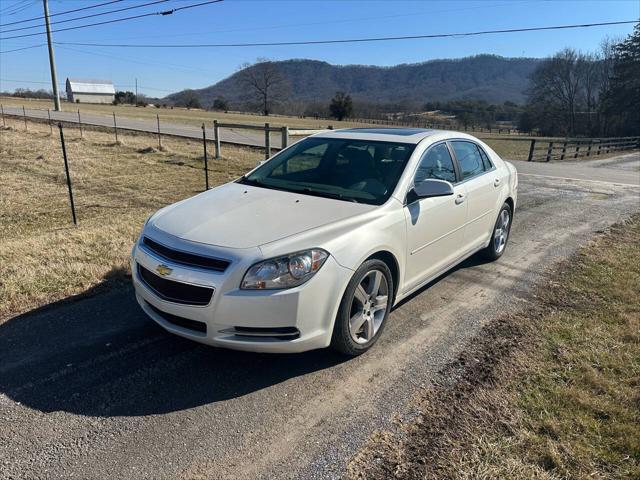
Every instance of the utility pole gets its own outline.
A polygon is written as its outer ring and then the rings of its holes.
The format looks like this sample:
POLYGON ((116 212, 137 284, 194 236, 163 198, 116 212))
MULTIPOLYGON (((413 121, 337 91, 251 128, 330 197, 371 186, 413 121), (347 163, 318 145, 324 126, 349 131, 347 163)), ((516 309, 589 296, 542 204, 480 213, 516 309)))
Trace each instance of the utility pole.
POLYGON ((138 104, 138 93, 137 78, 135 78, 135 106, 139 105, 138 104))
POLYGON ((51 73, 52 87, 54 98, 54 107, 55 111, 60 111, 60 100, 58 90, 57 78, 53 47, 52 40, 48 6, 48 0, 43 0, 45 21, 46 25, 46 29, 51 73))

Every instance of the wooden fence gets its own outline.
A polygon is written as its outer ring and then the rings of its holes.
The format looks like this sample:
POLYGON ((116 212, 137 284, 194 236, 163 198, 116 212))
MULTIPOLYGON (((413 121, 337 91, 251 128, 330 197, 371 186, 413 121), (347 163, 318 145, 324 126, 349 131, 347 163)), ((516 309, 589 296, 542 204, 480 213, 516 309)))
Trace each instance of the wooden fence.
POLYGON ((577 159, 581 157, 593 157, 613 152, 640 148, 640 136, 632 137, 604 138, 571 139, 557 140, 544 140, 532 139, 529 151, 528 161, 544 161, 577 159))
MULTIPOLYGON (((264 137, 265 159, 271 158, 271 132, 281 132, 281 145, 280 149, 286 148, 289 144, 290 136, 305 136, 325 131, 326 129, 300 129, 290 130, 288 126, 275 127, 266 122, 264 125, 224 123, 213 120, 213 130, 215 146, 215 158, 219 158, 221 150, 220 128, 239 129, 264 131, 264 137)), ((328 130, 334 129, 330 124, 328 130)))

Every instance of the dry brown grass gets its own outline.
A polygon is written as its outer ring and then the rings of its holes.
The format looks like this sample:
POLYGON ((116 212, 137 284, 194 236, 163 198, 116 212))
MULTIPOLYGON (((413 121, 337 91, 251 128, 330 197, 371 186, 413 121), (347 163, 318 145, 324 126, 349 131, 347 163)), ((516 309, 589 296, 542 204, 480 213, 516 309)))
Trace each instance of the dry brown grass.
MULTIPOLYGON (((114 144, 113 133, 94 130, 85 131, 82 140, 76 128, 64 128, 79 225, 75 227, 72 223, 59 135, 57 129, 52 136, 45 124, 30 122, 26 133, 22 121, 8 119, 8 128, 0 130, 0 322, 12 315, 86 291, 108 279, 109 284, 122 280, 128 271, 128 255, 135 238, 148 215, 163 206, 204 190, 202 142, 165 137, 160 151, 155 136, 120 132, 118 145, 114 144)), ((254 167, 263 154, 257 150, 229 146, 223 150, 224 158, 209 162, 211 186, 224 183, 254 167)))
POLYGON ((533 479, 592 478, 603 479, 640 478, 640 251, 640 219, 637 215, 630 223, 616 227, 565 265, 525 311, 501 319, 485 328, 458 360, 447 367, 436 384, 418 393, 414 406, 418 420, 399 426, 396 432, 376 432, 348 466, 346 478, 446 478, 467 479, 488 478, 533 479))

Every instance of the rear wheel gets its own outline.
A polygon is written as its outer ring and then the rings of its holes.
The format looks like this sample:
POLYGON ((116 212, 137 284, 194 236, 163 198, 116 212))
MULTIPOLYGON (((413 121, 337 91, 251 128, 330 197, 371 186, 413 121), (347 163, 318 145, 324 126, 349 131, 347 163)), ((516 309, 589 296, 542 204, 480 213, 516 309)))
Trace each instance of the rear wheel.
POLYGON ((354 274, 348 285, 342 300, 334 328, 331 345, 335 349, 346 355, 355 356, 365 352, 376 342, 382 331, 390 311, 393 294, 393 281, 391 273, 387 265, 378 259, 365 261, 354 274))
POLYGON ((484 257, 490 260, 496 260, 502 256, 506 248, 510 232, 512 217, 512 210, 508 203, 504 203, 501 209, 493 229, 490 243, 482 252, 484 257))

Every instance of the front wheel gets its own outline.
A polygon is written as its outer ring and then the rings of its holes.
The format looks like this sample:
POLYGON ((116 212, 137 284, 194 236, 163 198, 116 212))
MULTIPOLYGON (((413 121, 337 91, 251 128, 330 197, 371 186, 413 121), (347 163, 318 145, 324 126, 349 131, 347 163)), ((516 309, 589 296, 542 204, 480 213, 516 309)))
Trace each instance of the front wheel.
POLYGON ((331 347, 346 355, 355 356, 362 354, 376 342, 382 331, 390 311, 393 295, 393 279, 388 266, 380 260, 374 259, 364 262, 354 274, 348 285, 340 305, 333 332, 331 347))
POLYGON ((493 229, 489 245, 482 251, 483 256, 489 260, 496 260, 502 256, 506 248, 510 232, 512 217, 512 211, 509 203, 504 203, 501 209, 493 229))

